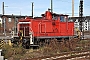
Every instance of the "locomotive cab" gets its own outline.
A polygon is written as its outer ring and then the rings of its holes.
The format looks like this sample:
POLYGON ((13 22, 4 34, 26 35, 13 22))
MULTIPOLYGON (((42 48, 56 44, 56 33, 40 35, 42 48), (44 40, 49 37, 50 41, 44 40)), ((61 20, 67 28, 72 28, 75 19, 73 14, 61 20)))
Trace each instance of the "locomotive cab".
POLYGON ((57 20, 61 22, 68 22, 68 15, 60 14, 52 13, 52 20, 57 20))
POLYGON ((61 22, 68 22, 68 15, 58 14, 50 12, 50 10, 49 10, 45 12, 45 14, 40 15, 44 18, 52 21, 53 20, 59 20, 61 22))

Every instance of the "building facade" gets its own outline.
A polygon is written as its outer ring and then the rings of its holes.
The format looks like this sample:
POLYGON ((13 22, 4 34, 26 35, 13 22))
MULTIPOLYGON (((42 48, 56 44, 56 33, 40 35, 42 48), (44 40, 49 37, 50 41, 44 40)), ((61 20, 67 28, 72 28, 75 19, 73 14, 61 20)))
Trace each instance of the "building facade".
MULTIPOLYGON (((82 25, 82 30, 86 31, 90 31, 90 17, 88 16, 84 17, 81 19, 83 20, 82 25)), ((69 17, 69 21, 71 21, 75 22, 74 25, 76 27, 79 29, 80 29, 80 24, 79 26, 80 22, 80 18, 78 17, 69 17)))
POLYGON ((15 31, 13 32, 17 33, 17 26, 18 20, 26 17, 27 16, 23 16, 13 15, 2 15, 1 17, 2 21, 1 24, 2 22, 1 26, 0 33, 11 33, 11 31, 15 31))
POLYGON ((2 27, 2 18, 0 16, 0 27, 2 27))

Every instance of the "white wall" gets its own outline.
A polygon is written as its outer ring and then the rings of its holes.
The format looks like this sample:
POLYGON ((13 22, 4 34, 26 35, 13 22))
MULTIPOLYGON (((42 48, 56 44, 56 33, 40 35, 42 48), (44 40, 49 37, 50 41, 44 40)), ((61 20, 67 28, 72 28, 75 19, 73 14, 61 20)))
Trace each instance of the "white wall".
MULTIPOLYGON (((84 29, 84 31, 86 31, 90 30, 90 22, 87 21, 89 20, 85 20, 85 22, 82 22, 82 25, 84 26, 81 26, 85 28, 81 28, 84 29)), ((78 19, 76 19, 75 23, 74 21, 74 26, 78 28, 78 30, 80 26, 79 23, 78 19)))
POLYGON ((2 18, 0 18, 0 24, 2 24, 2 18))

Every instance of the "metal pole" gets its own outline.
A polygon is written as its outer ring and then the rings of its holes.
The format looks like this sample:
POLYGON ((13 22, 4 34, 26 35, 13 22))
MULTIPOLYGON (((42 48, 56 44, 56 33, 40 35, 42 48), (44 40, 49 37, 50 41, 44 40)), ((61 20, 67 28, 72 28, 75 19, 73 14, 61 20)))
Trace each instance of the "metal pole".
POLYGON ((74 17, 74 0, 72 0, 72 17, 74 17))
POLYGON ((53 14, 53 1, 51 0, 51 11, 53 14))
POLYGON ((14 19, 15 19, 15 34, 16 32, 16 15, 14 19))
MULTIPOLYGON (((2 4, 2 15, 4 15, 4 1, 2 4)), ((5 28, 5 18, 3 19, 4 23, 4 33, 6 37, 5 28)))
POLYGON ((83 0, 80 0, 79 12, 80 22, 80 29, 82 34, 81 37, 82 38, 84 39, 84 26, 82 25, 83 21, 82 17, 83 19, 83 0))
POLYGON ((24 28, 24 32, 23 36, 25 37, 25 26, 24 28))
POLYGON ((4 1, 2 4, 2 15, 4 15, 4 1))
POLYGON ((5 17, 4 20, 4 33, 6 37, 6 30, 5 32, 6 27, 5 22, 5 17))
POLYGON ((34 14, 33 8, 34 6, 32 1, 32 18, 33 16, 33 12, 34 14))
POLYGON ((2 49, 0 49, 0 57, 1 55, 2 49))

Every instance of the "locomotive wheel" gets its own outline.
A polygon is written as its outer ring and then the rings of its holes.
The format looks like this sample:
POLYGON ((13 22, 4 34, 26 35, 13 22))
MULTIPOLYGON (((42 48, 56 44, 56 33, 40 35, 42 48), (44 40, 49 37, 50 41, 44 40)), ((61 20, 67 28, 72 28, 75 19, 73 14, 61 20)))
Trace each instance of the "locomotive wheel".
POLYGON ((50 39, 45 39, 45 45, 49 45, 50 41, 50 39))
POLYGON ((29 45, 31 45, 27 42, 26 44, 22 44, 22 45, 24 48, 29 49, 29 45))
POLYGON ((40 39, 38 43, 40 47, 44 46, 44 42, 45 44, 44 40, 41 39, 41 41, 40 39))
POLYGON ((26 49, 29 49, 30 43, 28 41, 26 44, 26 49))

